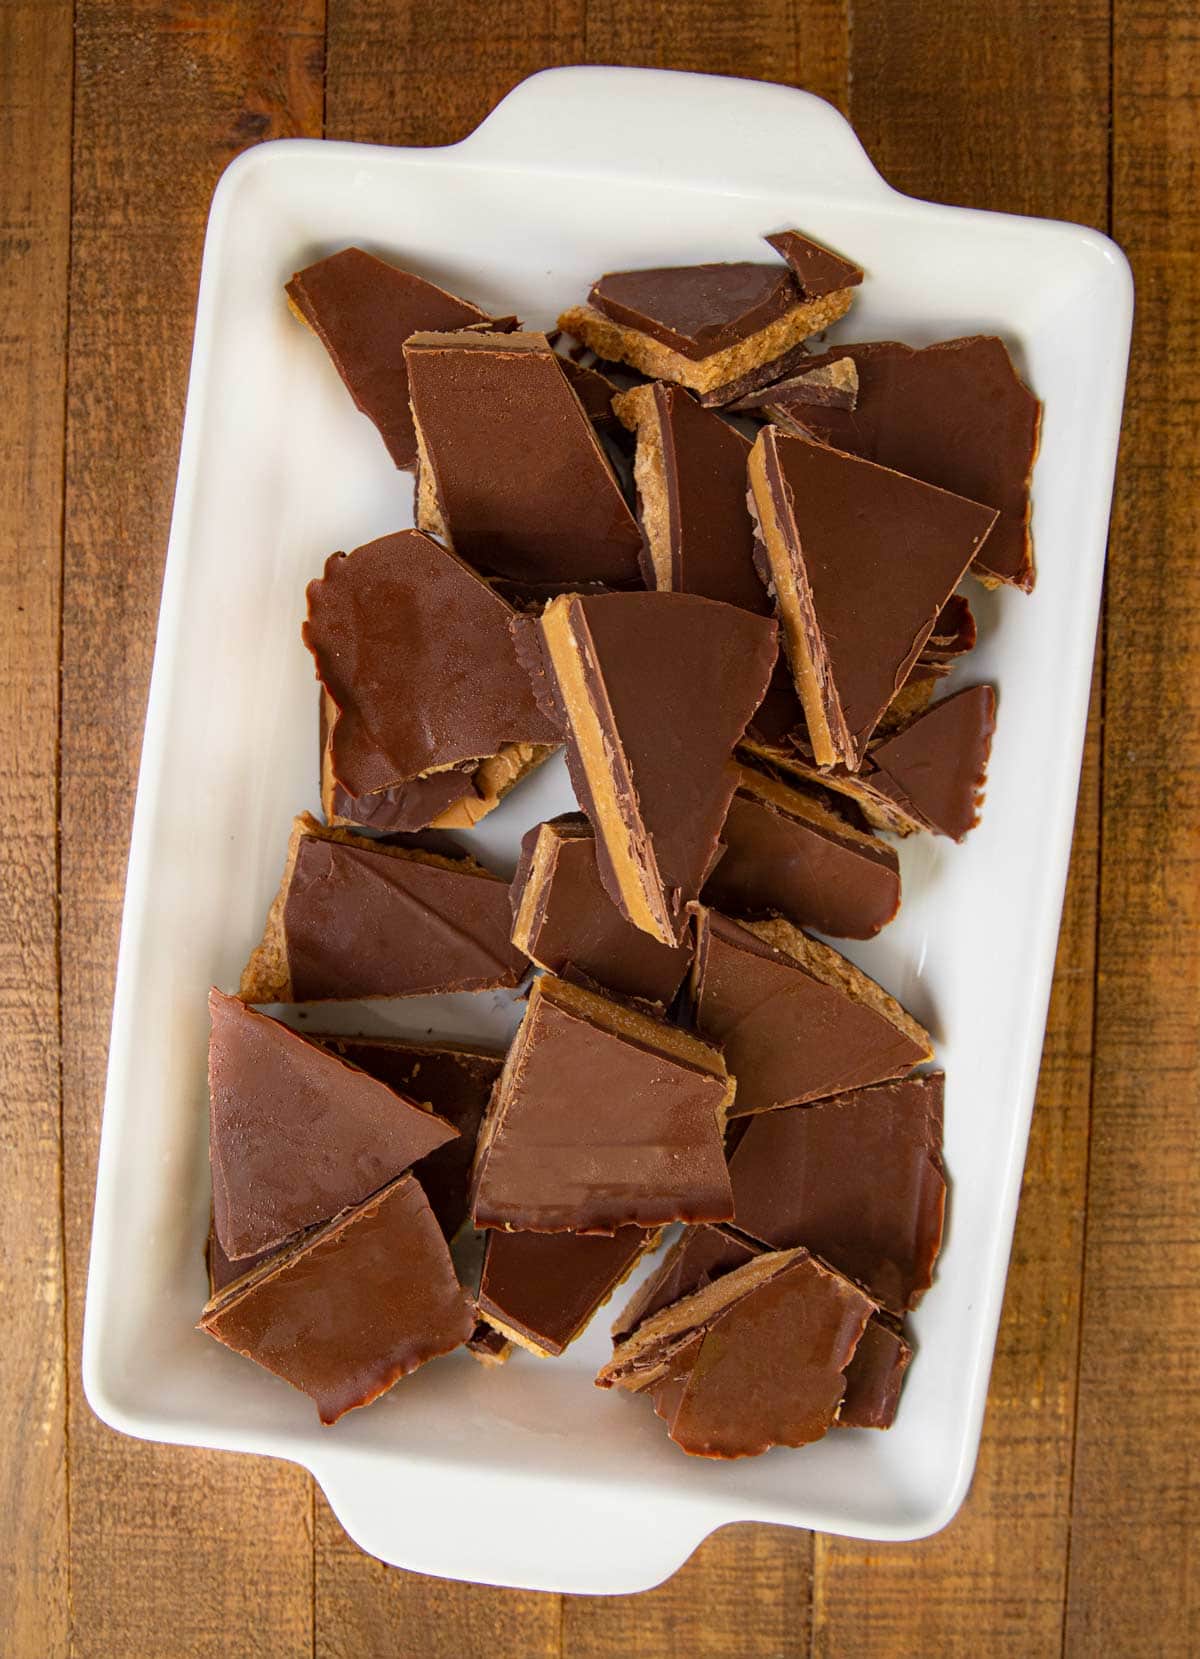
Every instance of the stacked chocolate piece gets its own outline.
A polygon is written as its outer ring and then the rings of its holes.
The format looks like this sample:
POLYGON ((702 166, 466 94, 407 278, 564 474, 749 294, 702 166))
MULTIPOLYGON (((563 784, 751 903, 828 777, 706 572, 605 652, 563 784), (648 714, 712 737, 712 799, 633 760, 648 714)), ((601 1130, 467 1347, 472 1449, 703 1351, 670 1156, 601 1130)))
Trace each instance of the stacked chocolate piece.
POLYGON ((935 695, 977 637, 963 577, 1030 590, 1029 486, 1041 412, 997 340, 978 336, 917 349, 887 340, 815 350, 811 340, 847 313, 864 273, 841 255, 790 229, 768 238, 777 259, 605 274, 551 335, 528 330, 354 248, 298 273, 287 292, 399 467, 415 470, 416 526, 330 559, 310 586, 303 635, 318 675, 321 820, 296 817, 278 891, 235 998, 212 991, 210 1073, 213 1216, 203 1330, 309 1393, 327 1423, 457 1346, 494 1365, 517 1347, 558 1356, 673 1224, 683 1229, 620 1317, 599 1386, 646 1394, 683 1451, 722 1459, 808 1443, 835 1427, 889 1427, 913 1350, 903 1320, 931 1284, 943 1226, 942 1080, 923 1026, 827 940, 873 938, 902 902, 896 835, 969 833, 982 800, 996 701, 987 684, 935 695), (515 990, 529 980, 523 1018, 508 1051, 298 1033, 251 1005, 515 990), (561 746, 580 810, 529 827, 511 884, 435 832, 467 832, 561 746))

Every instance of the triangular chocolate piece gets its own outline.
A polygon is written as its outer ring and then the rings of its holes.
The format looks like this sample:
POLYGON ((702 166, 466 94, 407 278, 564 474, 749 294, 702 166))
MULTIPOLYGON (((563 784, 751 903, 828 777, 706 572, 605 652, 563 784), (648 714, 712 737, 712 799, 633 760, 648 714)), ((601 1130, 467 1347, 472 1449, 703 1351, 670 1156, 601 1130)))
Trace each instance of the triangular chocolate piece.
POLYGON ((787 263, 806 298, 811 299, 862 284, 864 273, 859 266, 796 230, 792 229, 764 237, 787 263))
POLYGON ((324 575, 307 585, 308 615, 301 631, 337 713, 329 739, 333 776, 354 797, 495 755, 507 744, 552 745, 559 735, 535 700, 527 677, 517 659, 509 631, 514 609, 457 556, 419 532, 409 530, 373 541, 348 554, 336 553, 326 561, 324 575))
POLYGON ((943 1075, 939 1073, 871 1086, 806 1105, 755 1115, 739 1142, 730 1163, 736 1206, 734 1226, 770 1249, 789 1248, 801 1242, 864 1287, 874 1299, 897 1314, 913 1307, 929 1286, 941 1239, 946 1185, 941 1162, 943 1075))
POLYGON ((475 1317, 458 1283, 448 1249, 417 1180, 406 1174, 349 1211, 264 1262, 258 1269, 213 1298, 204 1311, 199 1328, 309 1395, 316 1403, 322 1423, 332 1424, 347 1411, 371 1402, 420 1365, 459 1346, 471 1336, 475 1317))
POLYGON ((639 593, 592 597, 562 596, 548 606, 539 623, 547 674, 568 736, 568 759, 576 792, 596 832, 601 875, 608 891, 633 923, 667 944, 677 943, 685 923, 685 906, 697 896, 716 858, 720 831, 736 781, 728 761, 769 681, 777 651, 775 623, 737 608, 686 593, 639 593))
POLYGON ((509 1339, 543 1357, 559 1355, 582 1332, 598 1308, 610 1297, 660 1236, 656 1231, 624 1226, 611 1237, 565 1233, 508 1232, 501 1228, 488 1233, 477 1305, 485 1320, 509 1339))
POLYGON ((771 602, 754 563, 754 530, 746 504, 746 468, 751 443, 724 418, 700 407, 684 388, 658 383, 621 393, 615 405, 623 422, 638 434, 634 471, 642 526, 648 550, 647 587, 691 593, 739 606, 762 615, 771 615, 771 602))
POLYGON ((809 1101, 903 1075, 933 1056, 928 1034, 882 988, 836 952, 780 920, 739 925, 716 912, 701 910, 697 917, 698 939, 693 975, 696 1030, 721 1048, 737 1088, 730 1114, 737 1116, 809 1101))
POLYGON ((918 659, 938 617, 996 519, 997 511, 808 440, 785 436, 769 425, 760 433, 751 455, 749 477, 785 641, 817 764, 859 767, 874 728, 918 659))
POLYGON ((789 430, 789 411, 826 407, 853 410, 857 402, 858 378, 855 362, 848 356, 820 360, 816 367, 802 368, 799 372, 751 391, 725 406, 728 412, 758 411, 789 430))
POLYGON ((850 356, 857 367, 859 387, 854 409, 818 408, 780 396, 772 401, 780 420, 795 420, 803 429, 836 447, 999 510, 999 519, 976 557, 973 570, 986 585, 1009 584, 1030 592, 1036 580, 1030 531, 1030 478, 1038 450, 1041 404, 1018 376, 1003 342, 996 337, 970 336, 916 349, 895 341, 841 345, 821 355, 818 364, 850 356))
POLYGON ((232 1261, 257 1254, 361 1201, 457 1133, 451 1125, 273 1019, 214 989, 209 996, 211 1031, 209 1058, 211 1158, 220 1178, 214 1180, 214 1221, 223 1250, 232 1261))
POLYGON ((657 1312, 699 1290, 763 1252, 763 1247, 739 1237, 722 1226, 705 1225, 686 1228, 664 1256, 656 1272, 645 1281, 611 1326, 614 1342, 621 1341, 657 1312))
POLYGON ((417 330, 452 330, 491 321, 486 312, 410 272, 400 269, 358 248, 349 247, 297 273, 285 287, 293 311, 319 336, 358 409, 375 423, 397 468, 413 468, 417 459, 417 444, 410 410, 408 381, 403 352, 404 341, 417 330))
POLYGON ((876 1313, 869 1321, 845 1373, 846 1389, 835 1427, 884 1429, 891 1427, 896 1415, 905 1372, 913 1357, 913 1349, 902 1333, 882 1314, 876 1313))
POLYGON ((932 705, 910 723, 870 749, 871 787, 894 801, 926 828, 960 842, 978 821, 995 723, 995 691, 987 684, 962 690, 932 705))

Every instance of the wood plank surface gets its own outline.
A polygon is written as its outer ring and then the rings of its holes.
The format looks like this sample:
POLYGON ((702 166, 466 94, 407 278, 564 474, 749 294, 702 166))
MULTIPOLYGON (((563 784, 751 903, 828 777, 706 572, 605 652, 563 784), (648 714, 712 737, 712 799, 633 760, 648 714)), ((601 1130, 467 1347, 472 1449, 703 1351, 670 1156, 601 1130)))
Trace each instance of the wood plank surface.
POLYGON ((0 1485, 7 1547, 0 1551, 0 1652, 59 1656, 69 1650, 64 1281, 61 1210, 57 860, 58 651, 59 647, 65 343, 69 262, 72 32, 71 5, 22 2, 0 9, 0 457, 0 727, 0 1003, 5 1027, 0 1052, 0 1194, 5 1222, 0 1232, 0 1412, 6 1431, 0 1485))
POLYGON ((248 3, 237 7, 78 2, 63 662, 62 833, 65 1171, 72 1370, 70 1444, 73 1652, 82 1655, 295 1655, 312 1651, 311 1490, 307 1475, 279 1464, 139 1444, 100 1426, 81 1397, 77 1369, 95 1156, 125 857, 185 393, 197 278, 208 197, 222 168, 245 143, 271 135, 320 132, 323 14, 320 4, 248 3))
POLYGON ((1195 1655, 1200 1649, 1196 1538, 1200 1472, 1193 1421, 1200 1364, 1200 564, 1197 559, 1200 487, 1196 410, 1200 357, 1200 40, 1195 7, 1177 0, 1117 0, 1114 31, 1113 230, 1131 257, 1138 293, 1138 312, 1110 554, 1094 1119, 1087 1210, 1079 1400, 1065 1652, 1077 1659, 1099 1654, 1195 1655))

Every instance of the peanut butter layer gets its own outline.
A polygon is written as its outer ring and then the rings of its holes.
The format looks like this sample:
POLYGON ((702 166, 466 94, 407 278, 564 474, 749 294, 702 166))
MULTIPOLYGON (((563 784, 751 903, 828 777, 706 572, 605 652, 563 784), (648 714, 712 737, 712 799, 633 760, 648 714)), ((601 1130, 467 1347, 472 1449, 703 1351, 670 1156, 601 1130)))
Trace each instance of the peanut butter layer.
POLYGON ((199 1328, 309 1395, 316 1403, 321 1421, 331 1425, 347 1411, 369 1403, 422 1364, 459 1346, 471 1336, 475 1318, 458 1284, 447 1247, 420 1186, 412 1175, 405 1175, 276 1256, 207 1304, 199 1328))
MULTIPOLYGON (((308 615, 302 631, 321 681, 336 710, 328 740, 333 780, 354 797, 482 761, 512 743, 552 745, 558 733, 535 701, 527 677, 516 658, 509 630, 515 611, 461 559, 417 531, 405 531, 328 558, 323 577, 307 585, 308 615)), ((460 779, 459 796, 471 792, 470 779, 460 779)), ((439 811, 450 805, 455 797, 440 800, 439 811)))
POLYGON ((744 1239, 722 1227, 705 1225, 686 1229, 666 1253, 656 1273, 646 1280, 613 1323, 612 1334, 615 1343, 619 1343, 652 1316, 686 1296, 691 1295, 762 1252, 763 1247, 744 1239))
POLYGON ((568 741, 568 760, 576 793, 595 830, 601 880, 632 923, 666 944, 678 944, 686 924, 686 904, 698 894, 717 856, 719 834, 736 781, 727 763, 769 681, 776 653, 775 623, 737 608, 685 593, 639 593, 592 597, 564 596, 550 603, 538 624, 543 664, 568 741))
POLYGON ((937 1073, 866 1087, 814 1103, 757 1115, 741 1138, 730 1162, 735 1198, 735 1227, 769 1249, 789 1248, 800 1242, 858 1283, 884 1307, 899 1315, 915 1305, 929 1286, 941 1242, 946 1185, 941 1158, 944 1078, 937 1073))
POLYGON ((754 1456, 776 1445, 801 1446, 821 1438, 836 1420, 846 1388, 845 1374, 876 1305, 860 1289, 802 1249, 761 1255, 648 1319, 617 1347, 596 1383, 649 1393, 673 1440, 688 1454, 719 1458, 754 1456))
POLYGON ((658 1237, 657 1232, 626 1226, 610 1237, 494 1230, 488 1233, 477 1308, 483 1317, 508 1338, 542 1357, 557 1356, 582 1332, 598 1308, 607 1301, 658 1237))
POLYGON ((606 892, 599 876, 594 832, 582 815, 568 815, 534 827, 523 839, 521 857, 512 885, 513 945, 541 967, 570 978, 580 973, 618 995, 638 998, 664 1008, 672 1002, 691 962, 690 939, 678 946, 666 946, 628 921, 606 892))
POLYGON ((873 835, 854 828, 811 794, 804 794, 762 773, 742 766, 721 836, 725 849, 704 888, 704 901, 732 914, 746 916, 780 915, 795 924, 838 937, 869 938, 895 917, 900 903, 899 861, 893 849, 873 835))
POLYGON ((864 273, 859 266, 795 229, 790 229, 763 238, 785 260, 805 298, 812 299, 862 284, 864 273))
POLYGON ((411 336, 405 347, 413 410, 422 452, 417 524, 443 537, 463 559, 483 573, 529 584, 593 581, 626 586, 640 581, 641 534, 589 419, 557 357, 541 334, 517 333, 506 335, 424 333, 411 336))
POLYGON ((871 787, 929 830, 960 842, 978 821, 995 723, 995 691, 990 685, 969 687, 938 702, 870 749, 871 787))
POLYGON ((750 447, 748 440, 723 418, 700 407, 682 387, 656 384, 622 393, 615 404, 621 419, 637 433, 635 471, 640 517, 649 555, 647 586, 697 594, 741 607, 761 615, 771 615, 771 603, 754 563, 753 525, 746 506, 746 468, 750 447))
POLYGON ((551 975, 534 980, 525 1017, 510 1051, 480 1136, 474 1173, 473 1218, 476 1226, 535 1231, 613 1234, 624 1226, 655 1227, 674 1221, 728 1220, 732 1208, 721 1132, 733 1086, 716 1051, 687 1033, 551 975))
POLYGON ((752 496, 785 644, 818 767, 841 762, 856 771, 877 723, 918 659, 940 613, 996 520, 996 511, 804 439, 785 436, 768 425, 756 440, 749 467, 752 496))
POLYGON ((882 988, 836 952, 780 920, 740 925, 712 910, 700 910, 697 919, 697 949, 693 972, 694 1019, 699 1034, 721 1047, 737 1088, 731 1115, 755 1113, 812 1100, 903 1075, 933 1056, 928 1034, 882 988))
POLYGON ((846 1387, 836 1426, 881 1429, 890 1428, 895 1419, 905 1372, 913 1356, 913 1349, 900 1331, 894 1328, 885 1315, 876 1314, 869 1320, 845 1373, 846 1387))
POLYGON ((224 1255, 235 1262, 273 1248, 294 1234, 349 1208, 458 1134, 450 1124, 288 1028, 214 989, 210 994, 210 1155, 214 1170, 214 1224, 224 1255))
POLYGON ((451 330, 491 321, 483 310, 398 267, 351 246, 297 273, 286 286, 291 308, 320 338, 358 409, 374 422, 397 468, 413 468, 417 457, 403 349, 406 338, 419 329, 451 330))
POLYGON ((786 397, 779 400, 779 415, 836 447, 999 510, 999 519, 974 560, 974 572, 988 585, 1009 584, 1030 592, 1035 576, 1030 520, 1030 480, 1038 448, 1041 405, 1017 374, 1003 342, 996 337, 974 336, 946 341, 918 350, 894 341, 840 346, 817 360, 852 357, 858 371, 859 394, 853 411, 790 403, 786 397))
POLYGON ((469 859, 451 859, 421 850, 390 846, 321 825, 303 813, 295 820, 280 886, 269 913, 263 937, 243 973, 240 995, 249 1002, 311 1001, 418 995, 516 986, 528 964, 509 942, 511 919, 508 885, 469 859))

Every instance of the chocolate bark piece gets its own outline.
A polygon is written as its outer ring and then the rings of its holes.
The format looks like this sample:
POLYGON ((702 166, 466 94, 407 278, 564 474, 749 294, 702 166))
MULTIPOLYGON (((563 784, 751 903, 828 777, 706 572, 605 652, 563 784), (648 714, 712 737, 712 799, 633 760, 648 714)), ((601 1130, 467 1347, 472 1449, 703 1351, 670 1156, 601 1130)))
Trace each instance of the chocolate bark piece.
POLYGON ((653 1315, 684 1297, 691 1295, 762 1252, 763 1247, 741 1238, 724 1227, 704 1225, 685 1229, 665 1255, 656 1273, 646 1280, 612 1325, 613 1342, 620 1342, 653 1315))
POLYGON ((1030 525, 1030 478, 1038 450, 1041 404, 1018 376, 1003 342, 996 337, 970 336, 915 349, 894 340, 841 346, 821 358, 852 356, 859 373, 859 396, 854 411, 782 405, 779 412, 829 444, 999 510, 999 519, 975 560, 973 571, 988 587, 1006 583, 1030 592, 1036 579, 1030 525))
POLYGON ((825 407, 853 410, 857 402, 858 378, 856 365, 851 357, 835 357, 814 367, 803 367, 798 373, 756 388, 726 405, 728 412, 754 411, 784 426, 785 430, 795 426, 788 418, 789 409, 825 407), (786 400, 787 408, 781 407, 781 400, 786 400))
POLYGON ((210 993, 210 1153, 214 1171, 214 1224, 223 1250, 232 1262, 255 1255, 357 1203, 458 1133, 454 1127, 296 1032, 214 989, 210 993))
POLYGON ((397 467, 408 469, 416 465, 417 451, 403 351, 404 341, 418 329, 454 330, 468 325, 499 326, 478 307, 360 249, 351 246, 296 273, 285 287, 291 309, 322 341, 357 408, 375 424, 397 467))
POLYGON ((263 937, 244 970, 239 995, 247 1002, 311 1001, 405 996, 516 986, 528 963, 509 943, 511 916, 507 883, 469 859, 452 859, 414 848, 391 846, 323 826, 305 812, 294 821, 280 886, 269 912, 263 937))
POLYGON ((559 355, 562 371, 592 424, 600 431, 611 431, 620 424, 612 400, 619 390, 617 385, 592 365, 559 355))
POLYGON ((821 1438, 836 1420, 845 1390, 845 1373, 876 1305, 856 1286, 801 1248, 761 1255, 647 1319, 631 1336, 621 1341, 595 1381, 600 1386, 650 1392, 657 1413, 666 1420, 671 1438, 689 1454, 720 1458, 756 1455, 776 1445, 800 1446, 821 1438))
POLYGON ((948 665, 974 648, 977 642, 977 625, 966 595, 954 594, 943 607, 923 650, 919 663, 930 667, 948 665))
POLYGON ((648 555, 644 572, 647 587, 698 594, 767 616, 772 613, 771 602, 755 566, 753 526, 746 505, 746 471, 750 442, 722 417, 701 408, 684 388, 657 383, 620 394, 614 406, 623 423, 638 434, 634 470, 640 517, 648 555))
POLYGON ((458 1131, 458 1135, 419 1160, 413 1167, 448 1242, 453 1239, 468 1219, 471 1169, 479 1130, 493 1088, 503 1066, 503 1055, 480 1048, 392 1039, 351 1038, 310 1034, 311 1039, 336 1053, 395 1092, 421 1104, 458 1131))
POLYGON ((698 894, 717 856, 719 834, 735 784, 727 763, 769 681, 778 646, 775 622, 696 595, 658 592, 591 597, 565 596, 550 603, 537 626, 546 683, 568 737, 568 761, 577 796, 596 831, 599 868, 606 890, 633 923, 667 945, 678 943, 686 923, 686 904, 698 894))
POLYGON ((905 1372, 913 1356, 913 1349, 904 1336, 883 1314, 875 1313, 869 1321, 845 1373, 846 1387, 836 1426, 886 1430, 894 1423, 905 1372))
POLYGON ((276 1252, 276 1246, 237 1261, 231 1260, 223 1250, 216 1232, 215 1221, 211 1220, 205 1248, 205 1260, 210 1290, 210 1297, 225 1289, 240 1277, 252 1271, 276 1252))
POLYGON ((558 734, 537 703, 513 649, 510 632, 514 610, 457 556, 418 532, 409 530, 373 541, 348 554, 335 553, 326 562, 323 576, 307 585, 308 614, 301 633, 336 712, 328 739, 333 777, 350 795, 361 796, 469 762, 475 765, 512 743, 552 745, 558 734))
POLYGON ((551 1234, 494 1230, 488 1233, 477 1307, 480 1314, 505 1338, 542 1357, 558 1356, 581 1333, 599 1307, 605 1303, 659 1237, 657 1231, 625 1226, 609 1237, 561 1233, 551 1234))
POLYGON ((447 1246, 417 1180, 408 1173, 271 1259, 208 1303, 198 1327, 311 1396, 323 1423, 332 1424, 347 1411, 371 1402, 420 1365, 464 1343, 472 1333, 475 1317, 454 1273, 447 1246))
POLYGON ((672 1002, 692 960, 690 938, 678 946, 666 946, 629 922, 610 898, 600 879, 594 833, 582 815, 566 815, 531 829, 523 839, 521 857, 511 888, 514 921, 512 939, 514 946, 541 967, 568 978, 580 973, 618 995, 637 998, 663 1009, 672 1002))
POLYGON ((916 718, 871 749, 871 785, 928 830, 961 841, 978 821, 995 723, 995 691, 987 684, 967 688, 935 703, 916 718))
POLYGON ((749 768, 739 767, 738 784, 720 837, 726 847, 705 886, 704 901, 732 914, 747 916, 779 915, 797 925, 842 938, 870 938, 895 917, 900 903, 899 861, 893 849, 873 835, 853 827, 814 797, 749 768))
POLYGON ((613 1234, 623 1226, 654 1227, 673 1221, 726 1221, 733 1212, 721 1133, 733 1087, 720 1056, 702 1041, 676 1028, 551 975, 534 980, 526 1015, 511 1047, 479 1138, 473 1185, 474 1225, 535 1231, 613 1234))
POLYGON ((466 1345, 471 1355, 486 1367, 493 1367, 507 1363, 514 1345, 504 1334, 480 1318, 466 1345))
POLYGON ((702 1036, 720 1046, 737 1087, 731 1116, 774 1110, 904 1075, 933 1055, 928 1033, 879 986, 838 953, 781 920, 737 924, 715 911, 699 908, 697 916, 697 946, 692 978, 695 1027, 702 1036))
POLYGON ((421 455, 417 505, 417 525, 440 536, 464 559, 484 573, 529 583, 603 582, 615 585, 638 583, 641 533, 591 424, 557 356, 541 334, 515 333, 503 337, 422 332, 404 346, 421 455))
POLYGON ((847 289, 862 284, 864 273, 860 267, 795 229, 790 229, 763 238, 786 261, 805 297, 811 299, 847 289))
POLYGON ((787 437, 768 425, 758 436, 748 465, 752 496, 788 655, 817 764, 823 767, 841 761, 853 771, 859 767, 874 728, 917 660, 941 612, 996 519, 996 511, 803 438, 787 437))
POLYGON ((796 748, 801 735, 807 740, 803 711, 785 654, 780 650, 765 697, 748 724, 741 746, 755 757, 773 762, 792 753, 796 748))
POLYGON ((730 1161, 738 1229, 770 1249, 790 1248, 800 1241, 864 1288, 880 1304, 897 1315, 915 1306, 930 1283, 941 1240, 946 1186, 941 1157, 944 1076, 938 1073, 858 1089, 810 1104, 761 1114, 748 1127, 730 1161))

